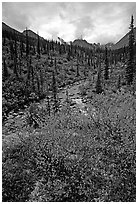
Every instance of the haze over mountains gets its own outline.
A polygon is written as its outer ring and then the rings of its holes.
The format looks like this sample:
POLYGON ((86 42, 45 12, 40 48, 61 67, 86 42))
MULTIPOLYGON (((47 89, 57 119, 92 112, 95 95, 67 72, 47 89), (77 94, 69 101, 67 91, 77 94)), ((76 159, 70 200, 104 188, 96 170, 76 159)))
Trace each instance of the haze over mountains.
MULTIPOLYGON (((115 50, 115 49, 119 49, 125 46, 127 47, 129 42, 129 32, 124 36, 115 44, 111 42, 108 43, 104 45, 100 45, 100 43, 89 43, 84 39, 76 39, 72 42, 70 42, 74 45, 81 46, 79 47, 91 48, 89 49, 96 47, 100 47, 104 48, 106 46, 107 48, 115 50)), ((12 28, 3 22, 2 23, 2 31, 6 31, 18 34, 19 35, 24 35, 25 37, 26 33, 26 30, 25 30, 22 32, 20 32, 16 30, 13 28, 12 28)), ((38 35, 39 34, 37 34, 31 30, 28 30, 28 36, 32 38, 37 39, 38 35)), ((58 36, 57 41, 60 41, 62 43, 68 43, 66 42, 62 39, 59 37, 58 36)), ((136 38, 136 28, 134 28, 134 34, 136 38)), ((44 40, 44 38, 42 37, 39 38, 42 40, 44 40)))

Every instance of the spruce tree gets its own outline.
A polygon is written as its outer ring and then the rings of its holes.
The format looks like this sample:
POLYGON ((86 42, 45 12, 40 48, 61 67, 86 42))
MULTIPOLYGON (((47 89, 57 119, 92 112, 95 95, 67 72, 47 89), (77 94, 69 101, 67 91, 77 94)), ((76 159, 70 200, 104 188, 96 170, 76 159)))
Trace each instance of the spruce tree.
POLYGON ((41 96, 43 96, 44 92, 44 74, 42 68, 42 66, 39 71, 40 75, 40 79, 41 91, 41 96))
POLYGON ((70 48, 67 54, 67 60, 70 61, 71 57, 71 53, 70 48))
POLYGON ((15 37, 14 44, 14 53, 16 60, 18 58, 17 49, 17 41, 15 31, 14 33, 15 37))
POLYGON ((27 58, 27 72, 26 85, 26 94, 27 96, 30 92, 31 86, 31 74, 32 64, 32 60, 30 55, 30 58, 27 58))
POLYGON ((31 71, 32 83, 32 89, 34 93, 35 91, 35 86, 34 73, 34 68, 33 65, 31 71))
POLYGON ((13 43, 11 39, 10 41, 10 52, 11 60, 15 59, 14 58, 14 52, 13 43))
POLYGON ((109 79, 109 66, 108 57, 107 46, 105 49, 105 71, 104 76, 105 80, 109 79))
POLYGON ((121 84, 121 78, 119 74, 117 84, 117 88, 120 92, 121 84))
POLYGON ((40 38, 38 32, 37 34, 37 51, 38 57, 40 60, 40 38))
POLYGON ((20 54, 19 57, 19 73, 21 77, 22 68, 21 65, 22 67, 21 56, 20 54))
POLYGON ((98 94, 102 93, 103 89, 102 91, 101 80, 101 65, 99 65, 99 68, 97 76, 96 87, 95 86, 96 90, 97 95, 98 94))
POLYGON ((27 82, 30 86, 30 81, 31 73, 32 61, 31 56, 29 60, 28 58, 27 65, 28 70, 26 71, 28 71, 27 74, 27 82))
POLYGON ((23 43, 24 42, 20 41, 20 53, 21 59, 23 56, 23 43))
POLYGON ((2 44, 4 47, 6 43, 6 39, 5 36, 3 36, 2 40, 2 44))
POLYGON ((5 58, 3 60, 3 79, 5 80, 8 76, 8 71, 5 58))
POLYGON ((14 57, 14 67, 13 71, 16 77, 18 78, 18 73, 17 68, 18 70, 17 61, 16 54, 14 57))
POLYGON ((40 80, 38 74, 36 74, 37 85, 37 89, 38 93, 37 91, 39 98, 41 93, 40 84, 40 80))
POLYGON ((50 115, 50 100, 48 95, 47 97, 47 110, 49 117, 50 115))
POLYGON ((128 63, 126 69, 126 80, 128 85, 131 85, 133 81, 134 73, 135 75, 134 62, 134 52, 135 54, 134 48, 134 44, 135 40, 134 35, 134 19, 132 14, 130 27, 129 38, 129 44, 128 59, 128 63))
POLYGON ((79 77, 80 76, 79 71, 79 58, 78 60, 79 57, 77 55, 77 65, 76 76, 79 77))
POLYGON ((57 65, 56 56, 54 62, 55 67, 55 71, 56 75, 58 74, 57 71, 57 65))
POLYGON ((26 54, 27 58, 29 54, 29 45, 28 32, 27 27, 26 30, 26 54))
POLYGON ((54 107, 54 115, 58 110, 58 105, 57 94, 57 90, 56 83, 55 74, 53 70, 53 80, 52 87, 53 93, 54 107))

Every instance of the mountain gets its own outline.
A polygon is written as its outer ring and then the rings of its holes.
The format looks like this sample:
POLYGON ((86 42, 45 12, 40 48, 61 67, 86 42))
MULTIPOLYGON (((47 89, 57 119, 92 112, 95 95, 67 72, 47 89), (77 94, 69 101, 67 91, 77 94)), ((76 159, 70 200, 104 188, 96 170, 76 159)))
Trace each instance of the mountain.
POLYGON ((18 31, 12 28, 3 22, 2 23, 2 31, 5 31, 15 33, 21 35, 21 32, 18 31))
MULTIPOLYGON (((113 46, 112 47, 113 50, 123 48, 125 46, 126 48, 129 44, 129 32, 122 38, 113 46)), ((134 34, 136 40, 136 26, 134 29, 134 34)))
POLYGON ((72 44, 78 46, 86 48, 93 49, 94 48, 94 44, 91 44, 86 41, 86 40, 81 39, 78 39, 74 40, 72 44))
POLYGON ((88 49, 100 48, 105 49, 105 47, 109 48, 109 49, 113 48, 111 47, 114 46, 114 44, 110 42, 104 45, 102 45, 99 43, 92 43, 94 44, 89 43, 85 40, 81 39, 77 39, 73 41, 73 45, 76 45, 81 47, 90 48, 88 49))
POLYGON ((65 42, 62 38, 58 37, 58 41, 62 44, 67 44, 67 42, 65 42))
MULTIPOLYGON (((96 43, 92 44, 89 43, 85 40, 81 39, 77 39, 73 41, 73 45, 76 45, 82 47, 93 49, 95 47, 105 48, 106 47, 113 50, 119 49, 124 47, 125 46, 127 47, 129 44, 129 31, 125 36, 120 39, 116 44, 111 43, 111 42, 104 45, 100 45, 99 42, 97 45, 96 43)), ((136 40, 136 26, 134 29, 134 34, 136 40)))
POLYGON ((105 43, 105 47, 109 48, 110 50, 114 45, 114 43, 110 42, 106 44, 105 43))
MULTIPOLYGON (((82 39, 77 39, 72 42, 72 45, 74 45, 86 48, 92 49, 96 47, 106 48, 105 47, 109 48, 113 50, 119 49, 125 46, 128 46, 129 42, 129 31, 125 36, 120 39, 116 44, 111 43, 107 43, 106 45, 101 45, 98 43, 99 44, 94 43, 92 44, 87 42, 86 40, 82 39)), ((14 35, 15 34, 22 36, 26 36, 26 31, 25 29, 22 33, 18 31, 13 28, 12 28, 3 22, 2 23, 2 32, 10 32, 14 35)), ((29 37, 35 39, 35 41, 38 37, 38 35, 34 32, 32 30, 28 30, 28 35, 29 37)), ((64 40, 58 37, 58 39, 61 43, 61 40, 63 44, 66 43, 64 40)), ((134 28, 134 33, 136 39, 136 28, 134 28)), ((40 38, 40 40, 44 40, 44 38, 39 36, 40 38)))
MULTIPOLYGON (((4 32, 8 33, 12 33, 14 37, 15 33, 16 34, 19 36, 23 37, 24 39, 26 35, 26 30, 25 30, 22 32, 20 32, 9 26, 3 22, 2 23, 2 30, 3 34, 4 32)), ((36 40, 38 37, 38 35, 34 32, 32 30, 28 30, 28 35, 30 38, 31 40, 32 38, 36 40)), ((44 38, 42 37, 40 37, 40 40, 44 40, 44 38)))
MULTIPOLYGON (((27 30, 29 38, 30 37, 36 39, 38 39, 38 34, 37 34, 31 30, 27 30)), ((23 35, 27 36, 26 35, 26 30, 24 30, 23 33, 23 35)), ((41 40, 44 40, 44 38, 39 36, 41 40)))

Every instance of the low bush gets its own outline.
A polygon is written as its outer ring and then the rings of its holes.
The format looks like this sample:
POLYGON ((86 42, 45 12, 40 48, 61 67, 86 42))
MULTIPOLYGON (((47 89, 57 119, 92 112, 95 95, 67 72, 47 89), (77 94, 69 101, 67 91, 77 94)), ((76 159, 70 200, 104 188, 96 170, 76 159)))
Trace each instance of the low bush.
MULTIPOLYGON (((136 167, 135 136, 135 99, 132 100, 131 94, 123 94, 113 94, 109 97, 105 95, 96 95, 88 108, 88 116, 81 115, 78 111, 71 109, 68 112, 65 105, 62 109, 56 116, 45 116, 41 129, 27 129, 26 133, 23 131, 19 136, 21 143, 12 147, 9 143, 3 144, 3 201, 8 202, 23 201, 40 202, 96 202, 100 201, 107 202, 136 202, 136 167), (97 116, 94 118, 91 112, 94 105, 97 116)), ((41 111, 38 111, 39 117, 41 117, 41 111)))

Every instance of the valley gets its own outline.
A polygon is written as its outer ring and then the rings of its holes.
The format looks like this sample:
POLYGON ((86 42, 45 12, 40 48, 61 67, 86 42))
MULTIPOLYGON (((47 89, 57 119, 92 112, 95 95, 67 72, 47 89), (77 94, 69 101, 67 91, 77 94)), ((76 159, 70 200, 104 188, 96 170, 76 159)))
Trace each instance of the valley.
MULTIPOLYGON (((136 82, 135 72, 136 66, 135 42, 131 48, 129 41, 123 46, 124 39, 114 45, 110 43, 108 45, 90 44, 85 40, 77 39, 73 42, 67 43, 63 40, 61 41, 47 40, 30 30, 26 30, 22 33, 15 30, 4 23, 2 25, 2 119, 2 158, 3 162, 2 171, 2 196, 3 202, 125 202, 136 202, 136 82), (133 63, 130 59, 131 55, 133 59, 133 63), (130 50, 135 50, 130 54, 130 50)), ((131 34, 130 31, 127 36, 131 34)))

